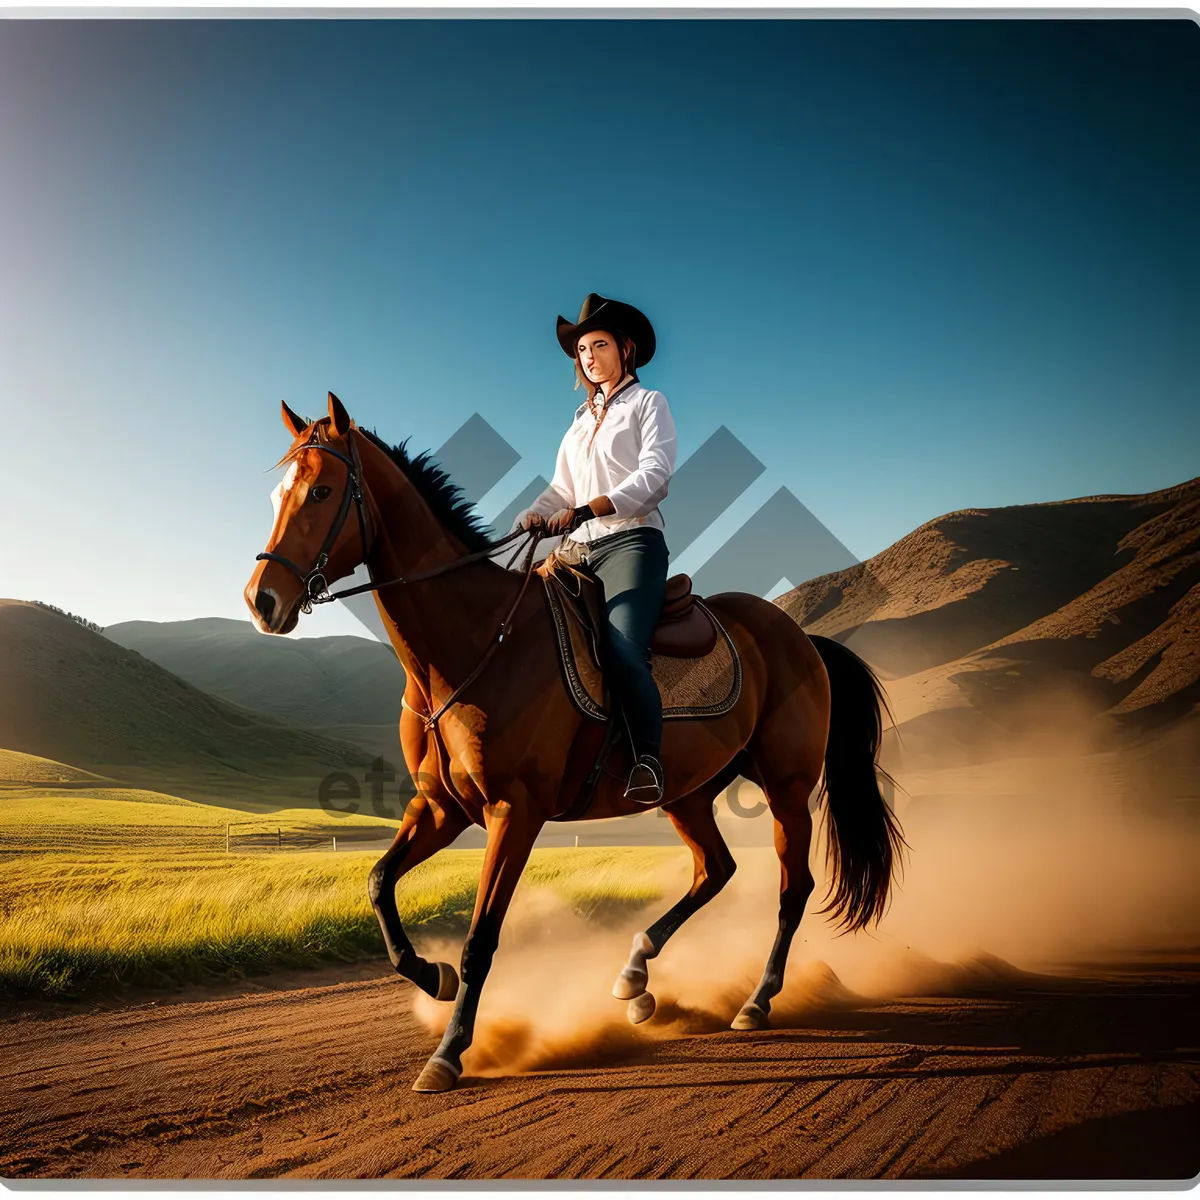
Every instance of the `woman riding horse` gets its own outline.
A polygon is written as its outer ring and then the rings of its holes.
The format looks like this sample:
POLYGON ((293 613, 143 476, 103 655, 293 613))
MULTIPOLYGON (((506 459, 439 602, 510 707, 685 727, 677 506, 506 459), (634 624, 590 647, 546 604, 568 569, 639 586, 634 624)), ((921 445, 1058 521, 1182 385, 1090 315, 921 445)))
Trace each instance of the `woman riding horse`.
MULTIPOLYGON (((292 439, 269 539, 244 590, 248 608, 263 633, 287 634, 314 605, 370 590, 406 675, 398 739, 416 789, 391 846, 370 871, 366 889, 395 972, 434 998, 455 1003, 444 1036, 412 1086, 419 1092, 441 1092, 457 1085, 506 913, 540 831, 552 819, 608 819, 644 810, 617 778, 601 776, 584 818, 570 815, 603 733, 567 693, 546 590, 530 585, 537 533, 519 531, 493 542, 437 465, 358 427, 332 392, 326 417, 310 422, 283 404, 280 413, 292 439), (471 824, 487 828, 487 849, 459 968, 423 957, 404 930, 395 894, 402 877, 449 845, 471 824), (526 542, 527 569, 518 576, 490 558, 497 548, 517 538, 526 542), (369 572, 367 583, 329 590, 361 565, 369 572)), ((887 905, 902 835, 877 783, 884 695, 878 678, 854 652, 827 637, 809 636, 779 607, 752 593, 726 592, 705 599, 736 649, 742 672, 737 702, 723 714, 670 722, 663 741, 672 772, 662 807, 694 856, 690 889, 635 938, 612 989, 637 1024, 656 1011, 647 967, 689 917, 714 898, 731 879, 737 865, 714 819, 714 801, 739 775, 761 786, 771 813, 780 874, 777 932, 761 978, 731 1023, 739 1031, 769 1028, 771 1001, 782 989, 787 956, 815 883, 809 863, 814 794, 826 801, 829 902, 821 909, 850 930, 878 922, 887 905)), ((600 488, 620 515, 622 488, 600 488)))
POLYGON ((665 784, 661 753, 663 719, 661 697, 650 668, 650 641, 664 601, 669 556, 659 504, 666 494, 677 456, 675 426, 665 396, 640 384, 635 367, 648 363, 657 349, 654 330, 645 315, 633 306, 592 293, 585 300, 577 323, 558 316, 557 338, 565 353, 574 359, 577 389, 582 384, 587 393, 561 443, 552 482, 516 520, 512 529, 544 527, 550 534, 569 532, 569 539, 582 545, 588 571, 602 582, 605 593, 607 670, 616 703, 623 714, 633 749, 634 763, 623 794, 641 804, 660 804, 665 784))

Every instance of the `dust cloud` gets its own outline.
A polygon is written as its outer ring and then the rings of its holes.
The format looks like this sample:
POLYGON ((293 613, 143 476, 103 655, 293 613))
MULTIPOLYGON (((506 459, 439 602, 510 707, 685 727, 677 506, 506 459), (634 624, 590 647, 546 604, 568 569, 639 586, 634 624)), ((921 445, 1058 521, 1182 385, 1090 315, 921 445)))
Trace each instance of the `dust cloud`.
MULTIPOLYGON (((840 936, 819 913, 827 885, 823 809, 819 810, 810 861, 817 884, 791 952, 784 990, 771 1006, 774 1028, 820 1028, 823 1015, 900 998, 1003 991, 1006 987, 1052 987, 1064 978, 1171 961, 1194 961, 1200 946, 1200 822, 1191 815, 1196 803, 1143 794, 1145 776, 1134 759, 1097 749, 1090 736, 1071 746, 1059 731, 1054 756, 1022 743, 1020 756, 932 772, 893 770, 900 787, 893 802, 909 844, 888 911, 877 928, 840 936)), ((556 1068, 595 1068, 634 1057, 648 1045, 685 1034, 725 1030, 759 979, 776 932, 778 866, 773 849, 735 845, 738 872, 722 894, 685 924, 648 968, 658 1011, 647 1023, 633 1027, 610 990, 633 938, 685 892, 691 880, 691 856, 681 844, 679 858, 662 872, 663 900, 602 927, 577 916, 548 891, 519 887, 483 997, 473 1046, 464 1059, 464 1070, 476 1076, 556 1068)), ((453 1008, 417 994, 413 1013, 432 1033, 441 1033, 453 1008)), ((457 964, 462 945, 425 943, 422 952, 457 964)))

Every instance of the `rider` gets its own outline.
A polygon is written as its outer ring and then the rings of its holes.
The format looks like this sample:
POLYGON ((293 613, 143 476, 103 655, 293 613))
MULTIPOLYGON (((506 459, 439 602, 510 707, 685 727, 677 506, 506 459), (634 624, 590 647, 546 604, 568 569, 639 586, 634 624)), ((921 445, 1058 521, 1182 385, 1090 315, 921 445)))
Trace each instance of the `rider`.
POLYGON ((646 316, 633 306, 591 292, 585 300, 577 323, 558 316, 557 337, 564 352, 575 361, 576 390, 582 385, 587 393, 560 445, 553 481, 514 522, 513 528, 543 527, 549 534, 565 533, 577 519, 581 521, 567 536, 584 544, 587 569, 603 583, 607 616, 607 667, 615 699, 624 715, 636 758, 624 794, 640 803, 657 804, 662 798, 665 781, 661 759, 662 701, 651 671, 649 643, 663 604, 669 558, 659 504, 667 493, 676 458, 676 429, 665 396, 642 385, 635 367, 649 363, 656 349, 655 331, 646 316))

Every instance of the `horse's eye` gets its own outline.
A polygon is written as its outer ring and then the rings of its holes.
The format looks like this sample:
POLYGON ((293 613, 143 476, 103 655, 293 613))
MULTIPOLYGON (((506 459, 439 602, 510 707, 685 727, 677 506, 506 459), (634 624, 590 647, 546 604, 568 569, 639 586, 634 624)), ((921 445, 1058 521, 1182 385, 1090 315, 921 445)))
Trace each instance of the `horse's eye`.
POLYGON ((313 501, 318 503, 328 499, 332 490, 329 486, 323 485, 317 485, 310 489, 309 494, 313 501))

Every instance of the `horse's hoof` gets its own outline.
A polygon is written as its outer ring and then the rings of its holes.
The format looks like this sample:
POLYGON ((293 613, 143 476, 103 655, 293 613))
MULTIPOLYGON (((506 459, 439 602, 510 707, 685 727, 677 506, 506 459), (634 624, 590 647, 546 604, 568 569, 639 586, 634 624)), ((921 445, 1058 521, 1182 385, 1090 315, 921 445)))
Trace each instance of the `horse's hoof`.
POLYGON ((449 1001, 456 998, 459 988, 459 977, 454 967, 447 963, 439 962, 435 964, 439 973, 438 989, 434 998, 438 1001, 449 1001))
POLYGON ((446 1060, 435 1056, 430 1058, 412 1087, 413 1091, 423 1093, 436 1093, 452 1090, 462 1072, 446 1060))
POLYGON ((612 993, 615 998, 623 1000, 631 1000, 642 995, 646 992, 648 981, 648 972, 644 969, 628 967, 623 968, 613 986, 612 993))
POLYGON ((741 1031, 769 1029, 770 1025, 768 1013, 759 1006, 753 1003, 746 1003, 731 1024, 731 1029, 741 1031))
POLYGON ((644 1022, 652 1016, 656 1009, 656 1002, 652 993, 644 992, 629 1001, 627 1012, 629 1022, 636 1025, 644 1022))

